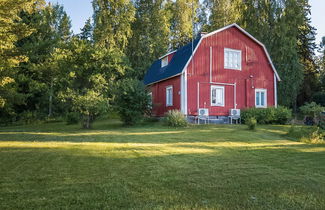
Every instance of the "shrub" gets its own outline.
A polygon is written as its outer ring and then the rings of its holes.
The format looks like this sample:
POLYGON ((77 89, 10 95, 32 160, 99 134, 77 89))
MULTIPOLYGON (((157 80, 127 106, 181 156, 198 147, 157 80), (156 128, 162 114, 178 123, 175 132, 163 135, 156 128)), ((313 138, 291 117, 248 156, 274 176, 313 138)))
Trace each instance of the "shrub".
POLYGON ((320 115, 321 113, 324 109, 325 108, 319 105, 314 102, 310 102, 312 103, 305 103, 303 107, 302 105, 300 108, 300 110, 305 117, 305 120, 309 118, 312 119, 313 123, 311 124, 318 124, 318 123, 320 119, 320 115))
POLYGON ((20 120, 25 124, 29 124, 37 122, 38 120, 36 113, 37 112, 28 111, 24 111, 24 112, 20 114, 20 120))
POLYGON ((119 82, 115 91, 116 96, 115 101, 116 108, 122 121, 123 121, 125 125, 133 125, 143 120, 144 115, 149 112, 151 108, 150 103, 150 97, 148 92, 144 84, 138 80, 132 79, 126 79, 119 82))
POLYGON ((184 127, 188 125, 188 123, 184 115, 178 110, 170 110, 166 113, 165 118, 165 122, 168 126, 177 127, 184 127))
POLYGON ((66 118, 66 122, 68 125, 73 124, 77 124, 79 122, 80 118, 80 114, 76 112, 69 112, 68 114, 67 112, 66 118))
POLYGON ((256 128, 257 122, 257 120, 253 117, 250 118, 245 121, 245 123, 248 127, 248 129, 253 130, 257 129, 256 128))
POLYGON ((323 144, 325 143, 324 138, 324 136, 319 127, 313 126, 305 127, 307 126, 296 126, 292 125, 289 130, 287 134, 288 136, 296 139, 299 141, 307 143, 318 144, 323 144))
POLYGON ((241 116, 243 121, 245 122, 249 119, 254 117, 258 124, 286 124, 292 116, 292 114, 291 110, 285 107, 280 106, 276 108, 272 107, 263 109, 259 108, 251 108, 243 110, 241 116))

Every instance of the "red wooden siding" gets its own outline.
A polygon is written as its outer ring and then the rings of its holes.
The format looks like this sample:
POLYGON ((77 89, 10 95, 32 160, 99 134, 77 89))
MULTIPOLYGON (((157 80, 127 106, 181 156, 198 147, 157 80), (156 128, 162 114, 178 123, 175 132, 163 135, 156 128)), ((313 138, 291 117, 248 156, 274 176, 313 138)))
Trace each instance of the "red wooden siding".
POLYGON ((175 54, 175 52, 168 55, 168 64, 170 62, 175 54))
POLYGON ((263 48, 257 43, 236 28, 233 27, 203 39, 194 56, 194 67, 192 70, 193 60, 190 63, 187 69, 188 92, 187 99, 188 115, 196 115, 198 107, 197 105, 198 85, 200 81, 200 93, 199 108, 209 108, 209 115, 228 115, 230 109, 234 108, 234 85, 225 85, 225 107, 212 107, 210 97, 210 47, 212 47, 212 82, 217 83, 223 83, 236 84, 236 96, 237 108, 241 109, 255 106, 255 88, 260 88, 267 89, 267 106, 275 106, 274 93, 274 73, 263 48), (242 51, 242 70, 224 69, 224 48, 228 48, 242 51))
POLYGON ((152 114, 155 116, 163 116, 168 110, 175 109, 180 109, 180 76, 176 76, 176 77, 153 84, 150 87, 152 93, 153 103, 153 107, 152 114), (166 87, 167 87, 172 85, 173 89, 173 106, 166 106, 166 87))

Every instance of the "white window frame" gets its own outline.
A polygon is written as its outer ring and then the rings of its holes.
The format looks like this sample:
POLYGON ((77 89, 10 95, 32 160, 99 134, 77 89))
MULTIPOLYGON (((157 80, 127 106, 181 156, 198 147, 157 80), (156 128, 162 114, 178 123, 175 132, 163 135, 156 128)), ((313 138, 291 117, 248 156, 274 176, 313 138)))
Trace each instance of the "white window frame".
POLYGON ((242 51, 240 50, 231 49, 227 48, 224 48, 224 68, 227 69, 238 70, 242 70, 242 51), (229 62, 226 62, 230 59, 227 57, 227 53, 238 53, 239 55, 239 59, 238 57, 237 62, 239 62, 239 66, 237 67, 235 67, 231 65, 229 65, 229 62))
POLYGON ((149 92, 148 95, 150 98, 149 107, 152 108, 153 106, 153 96, 152 92, 149 92))
POLYGON ((166 107, 173 106, 173 86, 167 86, 166 89, 166 107), (171 95, 170 99, 172 100, 170 102, 169 100, 169 96, 168 98, 169 94, 168 96, 169 91, 170 90, 171 95))
POLYGON ((225 105, 225 87, 223 86, 212 85, 210 91, 211 106, 215 106, 224 107, 225 105), (223 99, 222 97, 222 101, 221 105, 219 102, 218 104, 216 99, 216 103, 213 103, 213 97, 212 93, 214 89, 222 89, 223 99))
POLYGON ((161 59, 161 66, 162 68, 168 65, 168 56, 167 56, 161 59))
POLYGON ((255 89, 255 107, 258 108, 267 108, 267 89, 255 89), (261 97, 261 93, 264 92, 264 105, 261 105, 262 98, 261 97), (259 105, 257 105, 257 94, 260 94, 259 101, 259 105))

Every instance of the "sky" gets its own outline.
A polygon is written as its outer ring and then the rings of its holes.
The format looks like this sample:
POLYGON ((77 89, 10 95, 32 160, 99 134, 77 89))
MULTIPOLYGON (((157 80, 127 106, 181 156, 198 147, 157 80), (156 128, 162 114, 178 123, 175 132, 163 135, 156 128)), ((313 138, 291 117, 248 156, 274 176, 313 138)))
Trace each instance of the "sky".
MULTIPOLYGON (((83 27, 86 20, 92 16, 92 3, 91 5, 92 0, 47 0, 47 1, 62 4, 70 17, 72 21, 72 28, 74 33, 79 33, 81 28, 83 27)), ((312 24, 317 30, 316 43, 319 44, 323 36, 325 36, 325 0, 309 0, 311 5, 312 14, 311 15, 312 20, 312 24)))

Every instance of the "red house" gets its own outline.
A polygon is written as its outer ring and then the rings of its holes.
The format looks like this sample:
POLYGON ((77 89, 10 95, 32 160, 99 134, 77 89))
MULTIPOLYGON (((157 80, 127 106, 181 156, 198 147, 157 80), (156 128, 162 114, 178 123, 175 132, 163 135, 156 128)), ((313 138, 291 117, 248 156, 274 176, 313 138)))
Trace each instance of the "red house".
POLYGON ((217 118, 230 115, 230 110, 235 109, 243 109, 251 107, 265 108, 266 107, 277 106, 277 82, 281 80, 264 45, 243 29, 236 24, 233 24, 207 34, 202 34, 194 41, 175 51, 169 53, 161 57, 155 61, 145 75, 144 83, 150 87, 153 106, 153 115, 158 116, 163 116, 168 110, 175 109, 181 110, 186 116, 190 117, 197 116, 200 109, 208 111, 209 116, 214 116, 217 118))

